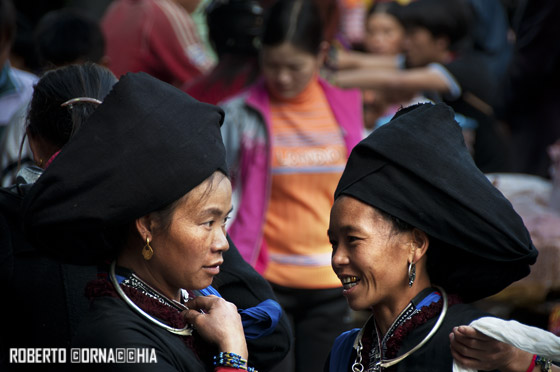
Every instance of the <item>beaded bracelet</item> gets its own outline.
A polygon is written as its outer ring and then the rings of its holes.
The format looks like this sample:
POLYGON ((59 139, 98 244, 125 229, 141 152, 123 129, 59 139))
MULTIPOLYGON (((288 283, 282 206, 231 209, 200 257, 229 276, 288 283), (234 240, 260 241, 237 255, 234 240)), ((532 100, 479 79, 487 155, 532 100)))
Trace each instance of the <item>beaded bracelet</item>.
POLYGON ((535 365, 535 361, 537 357, 536 353, 535 355, 534 353, 532 357, 531 363, 527 369, 526 372, 532 372, 534 369, 535 365))
POLYGON ((540 367, 543 372, 550 372, 551 370, 551 364, 552 364, 551 360, 544 358, 540 356, 536 356, 535 361, 535 365, 541 366, 540 367))
POLYGON ((242 358, 240 355, 233 353, 225 352, 221 352, 213 357, 214 362, 213 363, 215 367, 229 367, 248 371, 249 372, 259 372, 252 367, 247 366, 247 360, 242 358))

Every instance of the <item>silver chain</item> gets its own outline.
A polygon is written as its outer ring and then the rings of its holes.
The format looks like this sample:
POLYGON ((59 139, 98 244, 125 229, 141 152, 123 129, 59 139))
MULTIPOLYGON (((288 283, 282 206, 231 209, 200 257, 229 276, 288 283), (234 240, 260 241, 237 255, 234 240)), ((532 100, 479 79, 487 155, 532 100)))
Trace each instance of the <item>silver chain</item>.
POLYGON ((355 372, 362 372, 364 371, 364 367, 362 363, 362 357, 361 353, 363 349, 361 338, 359 339, 357 350, 357 356, 352 366, 352 371, 355 372))

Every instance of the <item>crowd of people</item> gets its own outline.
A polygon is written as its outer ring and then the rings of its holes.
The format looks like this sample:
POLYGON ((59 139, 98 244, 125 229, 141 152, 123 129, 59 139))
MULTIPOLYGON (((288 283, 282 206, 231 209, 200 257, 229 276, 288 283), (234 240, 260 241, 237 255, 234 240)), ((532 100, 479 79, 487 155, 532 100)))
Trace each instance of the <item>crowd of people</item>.
POLYGON ((1 370, 53 370, 286 371, 560 371, 560 336, 542 327, 502 318, 476 304, 528 275, 539 254, 520 215, 487 177, 488 173, 516 172, 551 179, 551 145, 560 140, 560 93, 560 49, 551 37, 560 31, 560 6, 551 0, 537 6, 531 1, 469 0, 352 1, 337 0, 111 0, 99 17, 75 5, 61 4, 35 17, 29 55, 17 48, 21 17, 31 16, 26 4, 0 0, 0 277, 7 284, 1 314, 7 322, 0 333, 1 370), (31 363, 18 357, 18 350, 145 350, 150 357, 140 363, 31 363))

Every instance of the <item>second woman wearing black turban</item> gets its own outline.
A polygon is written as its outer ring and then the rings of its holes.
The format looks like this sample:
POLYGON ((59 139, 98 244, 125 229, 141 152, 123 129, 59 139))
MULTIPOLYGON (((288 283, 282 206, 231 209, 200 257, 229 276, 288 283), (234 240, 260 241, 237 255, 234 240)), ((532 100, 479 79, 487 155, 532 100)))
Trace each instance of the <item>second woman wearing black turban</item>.
POLYGON ((455 326, 466 324, 485 315, 467 303, 492 295, 529 273, 529 266, 536 261, 537 252, 522 221, 510 204, 476 167, 464 144, 460 128, 454 120, 452 110, 444 104, 423 104, 401 110, 388 124, 375 131, 354 148, 336 190, 328 234, 333 248, 332 266, 344 286, 343 292, 353 310, 370 310, 372 315, 364 327, 343 334, 336 340, 328 362, 330 371, 452 371, 452 362, 449 335, 455 326))

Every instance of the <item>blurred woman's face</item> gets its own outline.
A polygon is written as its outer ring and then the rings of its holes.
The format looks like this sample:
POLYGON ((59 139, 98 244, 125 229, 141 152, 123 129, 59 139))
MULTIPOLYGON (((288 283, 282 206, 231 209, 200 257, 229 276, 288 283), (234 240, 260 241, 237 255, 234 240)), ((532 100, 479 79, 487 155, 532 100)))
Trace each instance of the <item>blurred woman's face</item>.
POLYGON ((193 189, 182 199, 171 215, 171 221, 168 228, 162 227, 156 230, 152 237, 153 258, 149 261, 150 270, 157 272, 155 277, 160 278, 157 288, 173 299, 179 289, 201 289, 211 285, 214 276, 218 274, 223 261, 222 254, 230 248, 226 238, 225 225, 232 207, 231 200, 232 189, 230 181, 221 172, 216 172, 212 180, 208 179, 193 189))
POLYGON ((262 72, 269 92, 273 97, 281 99, 287 99, 294 98, 300 94, 307 86, 312 79, 319 71, 322 61, 322 56, 317 56, 301 50, 295 47, 290 43, 286 42, 278 46, 264 46, 261 55, 261 62, 262 72))
POLYGON ((364 37, 364 48, 366 52, 384 55, 395 55, 402 52, 403 44, 405 33, 404 29, 396 18, 389 14, 385 13, 374 13, 367 19, 366 26, 366 31, 364 37))
POLYGON ((347 196, 342 196, 336 199, 331 211, 330 222, 328 233, 333 250, 332 257, 332 265, 333 269, 342 282, 344 295, 347 299, 349 306, 355 310, 366 310, 374 306, 384 306, 394 310, 402 311, 402 290, 408 287, 407 281, 409 246, 409 237, 405 234, 399 234, 393 231, 393 225, 381 215, 372 207, 354 198, 347 196))

